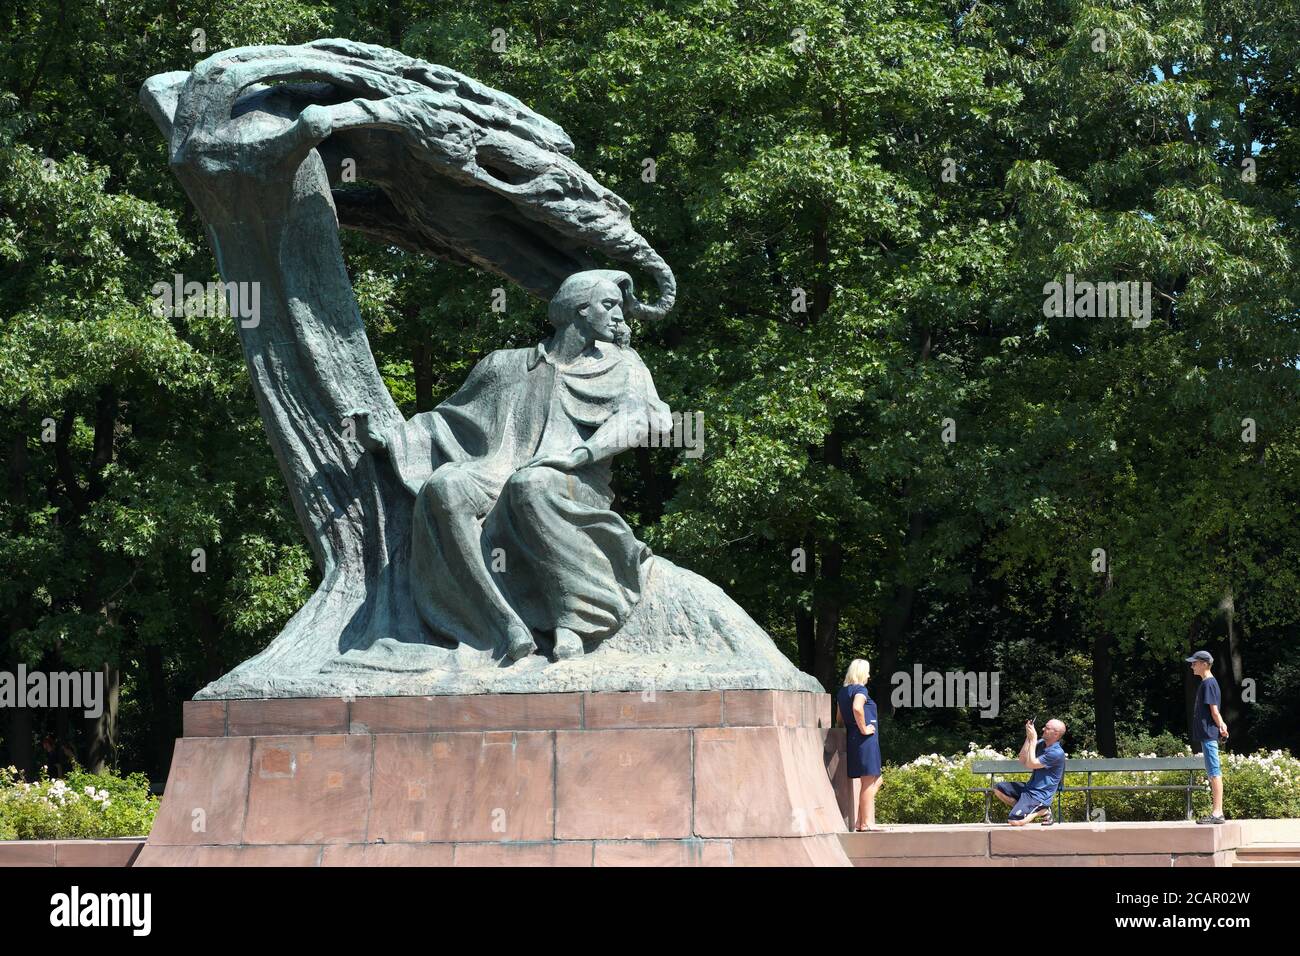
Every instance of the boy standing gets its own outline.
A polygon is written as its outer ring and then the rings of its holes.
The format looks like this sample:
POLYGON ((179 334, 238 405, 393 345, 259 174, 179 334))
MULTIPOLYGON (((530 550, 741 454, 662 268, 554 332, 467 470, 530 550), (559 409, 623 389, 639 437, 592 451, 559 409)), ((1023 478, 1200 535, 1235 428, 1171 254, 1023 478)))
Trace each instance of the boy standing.
POLYGON ((1213 658, 1209 651, 1201 650, 1186 659, 1201 682, 1197 692, 1193 713, 1192 728, 1193 742, 1201 744, 1207 774, 1211 789, 1213 805, 1211 815, 1197 820, 1197 824, 1221 824, 1225 822, 1223 811, 1223 784, 1220 765, 1219 742, 1228 738, 1228 728, 1220 713, 1221 693, 1217 680, 1211 673, 1213 658))

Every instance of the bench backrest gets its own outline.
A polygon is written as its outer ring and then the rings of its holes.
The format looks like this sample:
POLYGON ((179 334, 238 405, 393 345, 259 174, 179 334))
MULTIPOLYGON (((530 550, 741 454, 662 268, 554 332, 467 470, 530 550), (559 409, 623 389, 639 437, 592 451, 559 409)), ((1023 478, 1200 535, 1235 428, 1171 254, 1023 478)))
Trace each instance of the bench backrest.
MULTIPOLYGON (((1065 769, 1068 773, 1087 772, 1097 772, 1195 770, 1204 768, 1203 758, 1198 756, 1135 758, 1091 758, 1067 759, 1065 769)), ((972 771, 978 774, 1001 773, 1032 773, 1016 760, 984 760, 972 762, 972 771)))

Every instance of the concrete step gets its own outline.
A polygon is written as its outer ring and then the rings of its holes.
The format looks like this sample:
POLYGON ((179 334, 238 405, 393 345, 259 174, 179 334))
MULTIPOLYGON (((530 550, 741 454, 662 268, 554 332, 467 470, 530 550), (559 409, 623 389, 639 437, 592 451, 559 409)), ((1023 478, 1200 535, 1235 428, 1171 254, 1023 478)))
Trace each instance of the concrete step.
POLYGON ((1243 820, 1237 821, 1240 827, 1242 844, 1247 845, 1266 843, 1300 843, 1300 819, 1271 819, 1269 820, 1243 820))
POLYGON ((1230 865, 1237 868, 1259 868, 1300 867, 1300 857, 1292 859, 1242 858, 1235 859, 1230 865))
POLYGON ((1276 842, 1272 843, 1252 843, 1237 848, 1234 855, 1233 866, 1300 866, 1300 843, 1291 843, 1276 842))

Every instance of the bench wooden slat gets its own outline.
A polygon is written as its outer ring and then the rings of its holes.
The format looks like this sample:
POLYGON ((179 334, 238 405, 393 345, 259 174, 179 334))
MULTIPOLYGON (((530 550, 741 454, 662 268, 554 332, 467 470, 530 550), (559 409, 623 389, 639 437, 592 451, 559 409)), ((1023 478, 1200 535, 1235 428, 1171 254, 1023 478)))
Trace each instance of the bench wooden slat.
MULTIPOLYGON (((1185 771, 1204 769, 1203 758, 1199 756, 1148 758, 1091 758, 1067 759, 1065 769, 1066 773, 1091 772, 1152 772, 1180 770, 1185 771)), ((1001 773, 1032 773, 1016 760, 973 761, 971 770, 978 774, 1001 773)))

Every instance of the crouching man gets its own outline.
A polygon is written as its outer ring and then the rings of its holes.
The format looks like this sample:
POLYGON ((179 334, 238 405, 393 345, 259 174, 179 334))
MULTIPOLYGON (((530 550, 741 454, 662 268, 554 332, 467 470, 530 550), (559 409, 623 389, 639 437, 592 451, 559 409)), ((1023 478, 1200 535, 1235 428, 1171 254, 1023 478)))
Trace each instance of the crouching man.
POLYGON ((1032 719, 1025 724, 1026 736, 1017 760, 1033 772, 1028 782, 998 782, 992 793, 1002 802, 1011 808, 1008 821, 1011 826, 1022 826, 1028 823, 1038 821, 1045 825, 1053 825, 1051 801, 1063 779, 1067 755, 1059 743, 1066 731, 1066 725, 1058 719, 1049 720, 1045 727, 1040 741, 1032 719))

